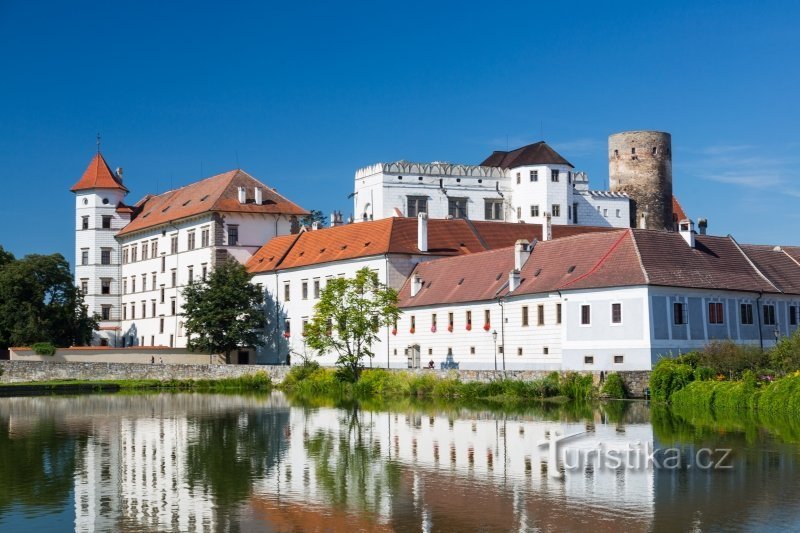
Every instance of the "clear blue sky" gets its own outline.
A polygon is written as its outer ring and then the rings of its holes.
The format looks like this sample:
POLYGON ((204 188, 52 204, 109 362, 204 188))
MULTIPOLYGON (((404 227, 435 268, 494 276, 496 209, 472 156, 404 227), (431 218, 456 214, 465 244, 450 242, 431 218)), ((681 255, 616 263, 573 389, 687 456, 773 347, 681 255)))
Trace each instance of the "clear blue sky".
POLYGON ((73 262, 73 196, 67 189, 79 178, 93 154, 98 131, 110 166, 124 166, 129 201, 229 169, 239 166, 306 208, 350 213, 353 171, 374 162, 399 159, 477 163, 492 151, 544 139, 589 176, 594 188, 605 187, 607 178, 606 142, 609 133, 637 129, 661 129, 673 133, 674 190, 691 217, 708 216, 710 233, 734 235, 740 242, 800 244, 800 131, 800 8, 796 2, 646 2, 546 2, 494 3, 374 2, 267 3, 198 2, 31 2, 0 0, 0 179, 3 184, 0 243, 17 255, 60 252, 73 262))

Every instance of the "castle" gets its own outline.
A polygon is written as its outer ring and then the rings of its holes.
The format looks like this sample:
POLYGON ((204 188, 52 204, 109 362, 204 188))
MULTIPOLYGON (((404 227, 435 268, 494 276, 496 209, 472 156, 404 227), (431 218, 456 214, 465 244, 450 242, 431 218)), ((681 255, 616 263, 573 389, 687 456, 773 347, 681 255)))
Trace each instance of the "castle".
MULTIPOLYGON (((587 177, 543 141, 507 152, 494 152, 477 166, 442 163, 379 163, 356 171, 354 182, 355 223, 345 224, 339 212, 331 215, 331 227, 301 226, 298 219, 308 212, 239 169, 127 205, 121 170, 112 173, 99 151, 76 186, 76 277, 91 311, 103 318, 94 343, 113 346, 185 346, 181 289, 230 256, 242 262, 268 297, 266 345, 257 350, 242 348, 239 362, 287 363, 291 354, 308 355, 302 333, 329 278, 350 276, 363 267, 373 269, 384 283, 400 291, 401 320, 380 333, 375 364, 391 367, 420 367, 428 361, 476 368, 531 369, 648 370, 656 358, 697 348, 716 338, 764 345, 796 330, 800 314, 800 249, 741 245, 731 237, 709 237, 701 219, 697 233, 672 194, 671 139, 669 133, 641 131, 609 136, 609 191, 590 191, 587 177)), ((330 364, 336 359, 328 353, 322 360, 330 364)))

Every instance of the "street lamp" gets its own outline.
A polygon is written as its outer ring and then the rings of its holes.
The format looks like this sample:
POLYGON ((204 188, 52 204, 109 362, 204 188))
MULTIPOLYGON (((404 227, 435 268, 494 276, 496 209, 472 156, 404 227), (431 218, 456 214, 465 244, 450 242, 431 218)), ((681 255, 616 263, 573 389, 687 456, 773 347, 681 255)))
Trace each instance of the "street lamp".
POLYGON ((494 370, 497 371, 497 335, 498 335, 496 330, 492 330, 492 336, 494 344, 494 370))

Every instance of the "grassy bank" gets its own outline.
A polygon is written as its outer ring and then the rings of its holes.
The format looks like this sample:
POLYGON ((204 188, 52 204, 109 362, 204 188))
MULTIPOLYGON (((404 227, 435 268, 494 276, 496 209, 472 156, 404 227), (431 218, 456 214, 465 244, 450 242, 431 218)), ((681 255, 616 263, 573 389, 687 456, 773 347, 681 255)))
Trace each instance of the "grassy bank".
POLYGON ((100 380, 96 381, 66 380, 35 382, 11 383, 0 384, 0 396, 12 396, 24 394, 43 394, 61 392, 109 392, 132 391, 185 391, 212 392, 267 391, 273 388, 272 381, 266 373, 260 372, 235 378, 191 380, 100 380))
POLYGON ((530 381, 508 380, 496 380, 489 382, 462 382, 454 375, 442 378, 434 374, 397 372, 376 369, 364 370, 358 380, 354 383, 339 379, 335 370, 311 363, 293 367, 279 388, 297 397, 306 398, 316 397, 349 398, 361 400, 375 398, 390 398, 395 399, 404 397, 468 401, 477 400, 504 403, 524 402, 535 400, 587 400, 595 398, 598 392, 593 385, 591 376, 574 373, 561 376, 555 372, 544 378, 530 381))

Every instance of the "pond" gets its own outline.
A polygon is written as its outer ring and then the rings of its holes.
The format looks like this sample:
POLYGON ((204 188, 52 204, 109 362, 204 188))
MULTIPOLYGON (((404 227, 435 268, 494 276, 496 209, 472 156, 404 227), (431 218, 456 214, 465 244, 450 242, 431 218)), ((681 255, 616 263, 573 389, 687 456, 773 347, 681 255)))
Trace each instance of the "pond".
POLYGON ((697 425, 641 402, 596 405, 541 405, 505 411, 481 407, 407 402, 378 406, 302 404, 276 392, 264 395, 169 394, 63 396, 0 398, 0 531, 107 531, 116 530, 177 531, 468 531, 681 531, 800 530, 800 446, 760 428, 706 421, 697 425))

